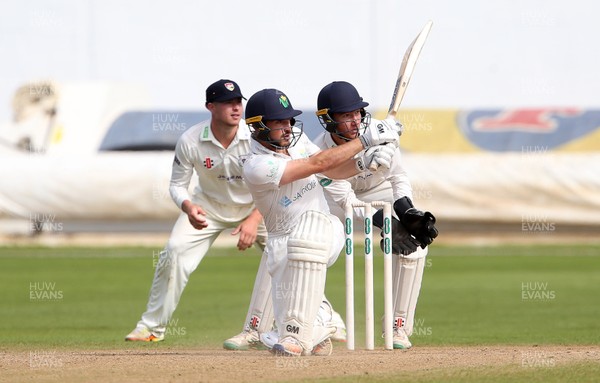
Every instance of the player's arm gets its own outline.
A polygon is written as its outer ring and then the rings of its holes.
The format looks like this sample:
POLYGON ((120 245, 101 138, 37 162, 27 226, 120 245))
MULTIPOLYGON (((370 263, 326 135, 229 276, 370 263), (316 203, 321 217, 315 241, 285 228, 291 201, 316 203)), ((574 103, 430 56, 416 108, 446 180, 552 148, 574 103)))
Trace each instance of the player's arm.
POLYGON ((206 214, 200 206, 194 204, 189 193, 188 189, 193 173, 193 164, 182 140, 179 140, 176 146, 169 189, 171 197, 176 204, 183 212, 187 214, 191 225, 197 229, 201 229, 207 227, 205 216, 206 214))
MULTIPOLYGON (((398 146, 399 137, 396 125, 383 123, 376 126, 369 126, 361 136, 342 145, 320 151, 305 159, 300 159, 289 161, 279 182, 279 186, 287 184, 299 179, 305 178, 313 174, 321 173, 331 178, 343 179, 348 178, 358 173, 357 166, 357 161, 352 157, 364 149, 368 150, 364 153, 369 153, 371 160, 374 160, 375 156, 382 153, 383 144, 390 143, 388 144, 398 146)), ((361 159, 363 162, 366 155, 361 159)))
POLYGON ((331 178, 347 178, 358 173, 358 171, 353 160, 353 156, 363 150, 363 145, 360 140, 354 139, 346 144, 323 150, 307 158, 293 160, 288 162, 279 184, 281 186, 317 173, 321 173, 331 178))
POLYGON ((399 148, 397 148, 390 168, 387 172, 386 180, 391 184, 394 200, 396 200, 405 196, 412 198, 412 188, 410 180, 408 175, 404 167, 402 166, 401 153, 399 148))

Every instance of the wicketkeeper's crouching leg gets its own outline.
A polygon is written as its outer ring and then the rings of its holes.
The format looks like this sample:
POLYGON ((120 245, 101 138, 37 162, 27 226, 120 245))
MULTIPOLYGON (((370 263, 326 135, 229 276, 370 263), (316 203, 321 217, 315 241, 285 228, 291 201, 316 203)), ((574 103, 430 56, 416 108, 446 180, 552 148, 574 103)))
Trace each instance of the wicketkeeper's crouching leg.
POLYGON ((317 319, 320 307, 323 302, 327 267, 334 263, 343 245, 343 227, 337 217, 316 211, 308 211, 302 215, 298 224, 291 232, 287 241, 287 259, 282 259, 281 264, 274 267, 272 271, 273 283, 273 302, 276 321, 279 333, 279 342, 273 346, 272 351, 280 355, 310 355, 331 343, 329 338, 336 331, 330 321, 317 319))
POLYGON ((425 249, 419 248, 413 253, 407 256, 403 255, 393 255, 393 298, 394 302, 393 306, 394 318, 394 348, 399 349, 407 349, 413 346, 408 338, 412 335, 413 331, 416 306, 421 287, 424 268, 426 263, 427 247, 425 249))
MULTIPOLYGON (((438 235, 438 231, 435 226, 436 218, 429 212, 423 212, 415 208, 410 198, 404 197, 395 201, 394 210, 398 218, 392 217, 392 246, 394 255, 393 260, 393 289, 394 333, 393 348, 398 349, 407 349, 413 347, 408 337, 413 334, 415 312, 422 281, 428 247, 438 235)), ((373 218, 374 224, 379 227, 383 225, 382 211, 378 211, 373 218)))

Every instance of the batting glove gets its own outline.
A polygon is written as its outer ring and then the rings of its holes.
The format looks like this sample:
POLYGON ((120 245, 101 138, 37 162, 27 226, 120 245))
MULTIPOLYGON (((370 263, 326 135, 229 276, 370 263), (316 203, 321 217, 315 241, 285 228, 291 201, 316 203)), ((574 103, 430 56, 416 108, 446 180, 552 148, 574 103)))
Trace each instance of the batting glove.
POLYGON ((358 171, 363 172, 370 168, 378 169, 380 165, 387 169, 391 168, 392 159, 396 149, 393 145, 389 144, 384 145, 379 145, 368 149, 355 156, 355 164, 358 171))
POLYGON ((371 148, 371 147, 387 143, 392 143, 397 147, 399 144, 399 133, 398 128, 394 122, 393 126, 388 120, 384 120, 375 124, 371 122, 364 133, 359 136, 362 144, 365 149, 371 148))

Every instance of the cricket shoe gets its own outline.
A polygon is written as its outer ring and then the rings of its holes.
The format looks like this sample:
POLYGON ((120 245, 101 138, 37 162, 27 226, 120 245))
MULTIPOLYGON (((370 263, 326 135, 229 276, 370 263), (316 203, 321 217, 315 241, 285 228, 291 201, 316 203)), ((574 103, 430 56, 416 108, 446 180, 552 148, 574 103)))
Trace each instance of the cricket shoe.
MULTIPOLYGON (((307 356, 307 355, 322 356, 328 356, 332 354, 333 350, 333 345, 329 337, 318 344, 309 352, 303 351, 302 355, 307 356)), ((271 331, 266 333, 262 333, 260 336, 261 342, 270 350, 277 344, 279 339, 277 331, 271 331)))
POLYGON ((164 334, 159 334, 155 332, 150 331, 147 327, 143 326, 138 326, 130 333, 125 337, 126 341, 152 342, 159 342, 164 340, 164 334))
POLYGON ((404 328, 401 327, 394 330, 393 343, 393 348, 396 349, 409 349, 413 346, 412 345, 404 329, 404 328))
POLYGON ((331 340, 341 342, 346 342, 346 327, 344 322, 339 313, 333 310, 331 319, 330 324, 336 328, 335 332, 331 336, 331 340))
POLYGON ((269 350, 271 350, 275 344, 277 344, 279 340, 279 336, 277 330, 273 330, 268 332, 260 334, 260 340, 263 345, 269 350))
POLYGON ((304 350, 302 346, 299 341, 292 337, 288 336, 282 339, 279 343, 275 343, 270 351, 277 356, 299 356, 303 355, 304 350))
POLYGON ((239 334, 227 340, 223 343, 223 347, 228 350, 236 350, 240 351, 252 349, 260 350, 264 350, 265 348, 261 342, 259 336, 258 331, 253 329, 243 331, 239 334))
POLYGON ((315 346, 313 348, 310 354, 310 355, 319 356, 329 356, 332 354, 333 350, 333 344, 331 340, 331 338, 328 338, 323 341, 315 346))

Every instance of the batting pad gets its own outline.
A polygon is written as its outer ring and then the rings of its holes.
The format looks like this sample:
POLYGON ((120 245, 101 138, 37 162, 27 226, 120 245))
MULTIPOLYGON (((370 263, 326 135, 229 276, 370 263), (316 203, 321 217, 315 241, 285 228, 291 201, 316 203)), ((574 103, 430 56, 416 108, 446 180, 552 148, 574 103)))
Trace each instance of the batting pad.
POLYGON ((276 299, 282 299, 282 305, 285 309, 283 323, 280 333, 281 338, 288 336, 292 336, 300 342, 305 350, 313 350, 313 329, 319 308, 323 301, 326 275, 327 263, 330 256, 333 231, 333 224, 327 215, 317 211, 306 211, 288 237, 288 261, 283 275, 281 287, 283 291, 275 292, 276 299))
POLYGON ((300 342, 305 350, 312 350, 313 346, 313 328, 319 307, 323 299, 326 276, 326 263, 295 261, 289 260, 283 276, 285 281, 282 285, 284 290, 275 293, 276 299, 281 299, 284 310, 283 325, 280 331, 280 337, 283 338, 289 336, 293 337, 300 342))
POLYGON ((321 263, 327 263, 331 254, 331 246, 333 234, 333 225, 328 215, 317 211, 308 211, 303 213, 298 223, 291 233, 288 240, 288 259, 321 263))
MULTIPOLYGON (((394 327, 403 327, 409 337, 413 331, 415 311, 420 290, 425 262, 424 256, 415 259, 406 257, 393 256, 393 293, 394 305, 393 309, 394 313, 394 327)), ((418 249, 417 252, 422 252, 422 249, 418 249)))

